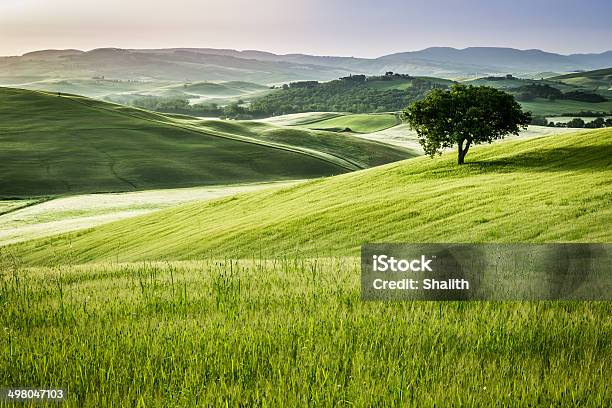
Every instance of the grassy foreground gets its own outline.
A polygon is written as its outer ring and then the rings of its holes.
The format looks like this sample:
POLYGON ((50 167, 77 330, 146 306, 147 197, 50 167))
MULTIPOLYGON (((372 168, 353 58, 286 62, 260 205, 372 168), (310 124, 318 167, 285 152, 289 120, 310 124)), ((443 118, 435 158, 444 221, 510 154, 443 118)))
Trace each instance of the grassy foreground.
POLYGON ((609 406, 612 349, 611 304, 607 302, 566 303, 562 302, 449 302, 439 303, 417 302, 389 303, 359 301, 358 262, 341 258, 309 260, 284 258, 273 261, 217 261, 210 259, 193 262, 88 265, 27 269, 5 260, 0 291, 3 312, 0 321, 4 329, 0 338, 0 384, 41 386, 64 385, 68 392, 68 406, 147 406, 170 407, 201 406, 459 406, 609 406))

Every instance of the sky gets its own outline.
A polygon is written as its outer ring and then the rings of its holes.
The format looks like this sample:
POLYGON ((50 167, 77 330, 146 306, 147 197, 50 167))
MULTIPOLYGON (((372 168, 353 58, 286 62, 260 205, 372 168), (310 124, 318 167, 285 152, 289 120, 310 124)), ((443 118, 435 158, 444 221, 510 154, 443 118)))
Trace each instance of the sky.
POLYGON ((612 48, 612 0, 506 0, 502 1, 462 0, 171 0, 0 0, 0 55, 19 55, 31 51, 45 49, 76 49, 87 50, 104 47, 133 48, 203 47, 260 50, 278 53, 298 53, 363 57, 376 57, 396 52, 411 51, 436 46, 463 48, 471 46, 495 46, 525 49, 535 48, 564 54, 607 51, 612 48))

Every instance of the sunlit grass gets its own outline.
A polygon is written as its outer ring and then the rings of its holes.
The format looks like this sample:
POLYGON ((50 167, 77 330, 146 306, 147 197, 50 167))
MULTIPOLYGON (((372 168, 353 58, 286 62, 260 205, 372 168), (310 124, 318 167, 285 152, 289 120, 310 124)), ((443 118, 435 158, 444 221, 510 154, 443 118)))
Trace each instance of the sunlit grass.
POLYGON ((363 302, 359 300, 358 260, 347 258, 281 258, 274 260, 205 260, 189 262, 85 265, 24 269, 5 258, 0 290, 2 308, 0 346, 0 383, 27 386, 67 386, 69 406, 136 405, 154 406, 247 405, 280 406, 326 405, 385 406, 466 405, 557 405, 605 406, 610 404, 609 385, 612 335, 610 302, 448 302, 440 303, 418 302, 363 302))
POLYGON ((251 193, 181 206, 87 230, 1 248, 0 274, 0 384, 25 387, 66 386, 69 406, 362 406, 611 406, 610 384, 612 360, 612 303, 604 302, 362 302, 359 295, 359 245, 368 242, 610 242, 612 227, 612 130, 606 130, 510 142, 471 150, 466 166, 457 167, 453 153, 433 160, 425 157, 276 190, 251 193))
POLYGON ((298 251, 305 256, 336 255, 358 256, 360 245, 366 242, 610 242, 612 238, 612 170, 609 165, 612 154, 612 129, 510 142, 476 148, 467 156, 468 164, 458 167, 454 152, 432 160, 428 157, 417 158, 364 171, 306 183, 288 188, 244 194, 213 201, 190 204, 88 230, 20 244, 12 249, 29 264, 101 261, 118 259, 122 261, 188 259, 212 255, 243 258, 261 254, 270 258, 298 251))

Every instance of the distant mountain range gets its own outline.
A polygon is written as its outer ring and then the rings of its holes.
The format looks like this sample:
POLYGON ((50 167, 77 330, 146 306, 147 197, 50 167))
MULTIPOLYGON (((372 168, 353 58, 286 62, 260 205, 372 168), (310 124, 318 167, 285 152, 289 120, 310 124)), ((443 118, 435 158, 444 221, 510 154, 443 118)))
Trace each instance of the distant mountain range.
POLYGON ((580 54, 564 55, 535 50, 489 47, 473 47, 462 49, 443 47, 434 47, 418 51, 391 54, 372 59, 362 58, 297 54, 280 55, 262 51, 201 48, 133 49, 101 48, 89 51, 71 50, 48 50, 31 52, 22 56, 0 57, 0 83, 5 84, 51 79, 82 77, 100 77, 141 80, 152 79, 178 81, 192 80, 225 81, 237 80, 256 82, 267 84, 298 80, 328 80, 350 74, 380 74, 387 71, 449 78, 470 77, 508 73, 516 75, 536 76, 541 73, 564 73, 612 67, 612 50, 597 54, 580 54))

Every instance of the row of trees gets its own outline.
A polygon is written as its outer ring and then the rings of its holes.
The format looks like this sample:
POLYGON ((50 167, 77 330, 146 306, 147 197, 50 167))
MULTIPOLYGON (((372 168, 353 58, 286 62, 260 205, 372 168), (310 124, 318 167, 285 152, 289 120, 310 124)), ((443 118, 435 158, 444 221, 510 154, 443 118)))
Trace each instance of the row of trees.
POLYGON ((536 117, 531 120, 532 125, 555 127, 580 128, 595 128, 612 127, 612 118, 605 119, 602 117, 598 117, 588 122, 587 122, 581 118, 573 118, 567 122, 560 122, 548 121, 547 118, 541 117, 536 117))
POLYGON ((595 93, 577 90, 564 93, 560 90, 547 84, 529 84, 511 90, 511 91, 519 101, 530 101, 539 98, 547 99, 551 101, 560 100, 571 100, 583 102, 594 103, 604 102, 608 100, 603 96, 595 93))

